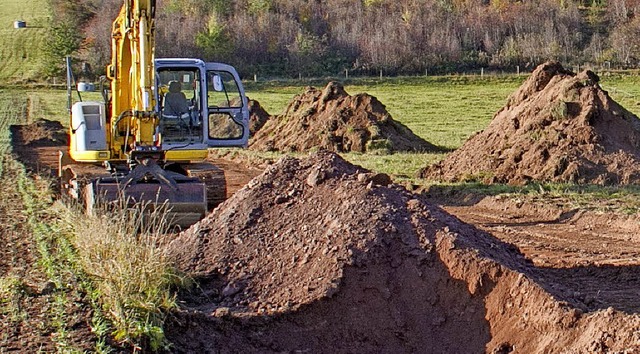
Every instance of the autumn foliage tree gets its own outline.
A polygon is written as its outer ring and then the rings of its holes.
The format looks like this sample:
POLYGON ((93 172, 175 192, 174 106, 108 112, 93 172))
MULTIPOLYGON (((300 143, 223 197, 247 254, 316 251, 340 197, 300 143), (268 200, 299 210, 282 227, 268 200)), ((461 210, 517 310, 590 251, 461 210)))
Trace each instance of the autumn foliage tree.
MULTIPOLYGON (((640 10, 640 0, 589 1, 585 0, 449 0, 328 0, 320 1, 298 0, 158 0, 156 53, 157 57, 193 57, 230 63, 246 75, 309 76, 338 75, 347 69, 354 74, 376 74, 381 70, 389 75, 431 72, 453 72, 484 68, 530 68, 547 59, 555 59, 567 63, 585 63, 627 66, 637 66, 640 55, 640 24, 636 16, 640 10)), ((84 9, 90 9, 90 19, 84 29, 84 56, 97 71, 108 61, 110 25, 122 2, 114 0, 97 1, 79 0, 84 9)))

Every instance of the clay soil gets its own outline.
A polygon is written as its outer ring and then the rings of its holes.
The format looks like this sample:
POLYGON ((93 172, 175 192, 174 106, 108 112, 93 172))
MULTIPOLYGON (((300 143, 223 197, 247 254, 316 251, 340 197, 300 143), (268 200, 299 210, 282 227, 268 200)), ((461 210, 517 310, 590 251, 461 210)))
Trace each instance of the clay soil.
MULTIPOLYGON (((174 352, 233 352, 452 353, 549 353, 634 352, 640 350, 640 322, 639 223, 636 215, 608 214, 566 207, 565 203, 498 196, 462 196, 433 190, 418 195, 390 182, 389 178, 352 165, 333 153, 323 152, 301 159, 285 158, 265 170, 236 159, 214 158, 227 174, 229 199, 198 224, 178 236, 169 249, 178 267, 198 281, 197 287, 179 294, 180 310, 170 314, 166 328, 174 352)), ((55 173, 58 151, 65 144, 37 137, 14 139, 36 130, 31 126, 12 127, 16 155, 30 170, 55 173)), ((3 241, 17 246, 5 249, 3 269, 30 269, 33 258, 19 229, 3 241)), ((3 325, 1 334, 13 350, 28 351, 38 345, 52 346, 47 332, 21 331, 3 325)), ((36 311, 46 310, 43 294, 27 302, 36 311)), ((47 293, 47 286, 33 280, 33 294, 47 293)), ((78 323, 78 339, 87 334, 88 324, 78 323)))
POLYGON ((608 352, 640 349, 638 306, 640 283, 637 273, 638 227, 634 218, 618 218, 490 197, 468 205, 443 198, 415 194, 389 183, 387 178, 351 165, 335 154, 323 152, 301 160, 285 158, 254 179, 202 221, 180 235, 168 249, 181 269, 200 281, 200 287, 182 296, 184 307, 174 317, 168 331, 179 352, 385 352, 469 353, 608 352))
POLYGON ((640 174, 640 120, 609 97, 606 91, 600 88, 597 75, 589 70, 576 74, 566 70, 557 62, 549 62, 539 66, 519 89, 511 95, 506 106, 497 113, 486 129, 468 139, 462 146, 440 163, 424 168, 420 175, 425 178, 449 181, 479 180, 490 183, 522 184, 533 180, 540 181, 568 182, 602 184, 637 184, 640 174))
MULTIPOLYGON (((340 83, 331 82, 321 90, 309 86, 302 94, 294 97, 287 107, 283 115, 270 117, 251 138, 248 148, 259 151, 308 152, 320 148, 338 152, 381 152, 412 151, 416 152, 431 151, 438 151, 439 149, 413 133, 409 128, 394 120, 380 101, 368 94, 349 95, 340 83)), ((263 112, 257 104, 252 115, 252 123, 265 121, 263 112)))

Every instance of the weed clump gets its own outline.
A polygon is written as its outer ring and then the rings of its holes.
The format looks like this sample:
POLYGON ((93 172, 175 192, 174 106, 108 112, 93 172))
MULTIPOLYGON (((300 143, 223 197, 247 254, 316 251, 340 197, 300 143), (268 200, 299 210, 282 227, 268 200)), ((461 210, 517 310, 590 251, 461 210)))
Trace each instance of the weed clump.
POLYGON ((150 212, 143 208, 111 207, 107 208, 97 208, 92 215, 85 215, 75 220, 75 235, 73 243, 78 253, 79 262, 92 281, 103 312, 112 324, 114 337, 117 341, 137 347, 149 346, 150 350, 157 350, 168 345, 162 328, 166 312, 176 307, 175 298, 171 288, 182 283, 183 279, 176 274, 164 254, 161 247, 168 237, 169 221, 166 217, 168 209, 166 206, 150 212))

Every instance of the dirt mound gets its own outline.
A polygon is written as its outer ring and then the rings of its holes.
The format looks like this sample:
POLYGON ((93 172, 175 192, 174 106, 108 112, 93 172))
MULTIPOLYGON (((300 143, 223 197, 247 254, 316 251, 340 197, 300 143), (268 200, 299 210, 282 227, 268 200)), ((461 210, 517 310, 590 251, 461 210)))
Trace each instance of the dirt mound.
POLYGON ((611 99, 598 84, 599 76, 588 70, 576 75, 555 62, 547 62, 537 68, 524 84, 510 97, 506 106, 499 111, 485 130, 468 139, 464 145, 438 164, 426 168, 421 171, 421 177, 448 181, 475 180, 490 182, 521 184, 530 180, 606 184, 628 184, 637 183, 640 176, 640 120, 611 99))
POLYGON ((271 116, 260 104, 257 100, 249 99, 248 102, 248 106, 250 114, 249 127, 251 136, 255 135, 257 131, 261 129, 271 117, 271 116))
POLYGON ((20 141, 22 144, 33 147, 46 146, 56 146, 65 145, 67 141, 67 132, 60 122, 48 120, 43 118, 38 120, 31 124, 27 125, 17 125, 11 126, 11 132, 14 139, 20 141))
MULTIPOLYGON (((261 129, 264 125, 271 117, 271 116, 261 105, 257 100, 252 99, 248 98, 248 107, 250 116, 249 121, 250 136, 253 136, 257 131, 261 129)), ((232 105, 238 105, 239 101, 239 98, 234 98, 232 101, 232 105)))
POLYGON ((620 313, 613 308, 591 307, 557 276, 558 269, 536 268, 512 246, 461 222, 419 196, 390 183, 387 176, 373 174, 352 165, 332 153, 321 152, 303 160, 284 158, 266 170, 200 222, 181 234, 167 249, 181 269, 200 280, 200 288, 182 297, 186 307, 174 314, 166 331, 177 352, 389 352, 463 353, 554 352, 566 351, 601 352, 637 348, 639 339, 634 329, 640 324, 639 316, 620 313))
POLYGON ((29 169, 33 171, 47 172, 53 175, 57 175, 58 162, 59 158, 59 151, 65 151, 66 149, 68 138, 67 132, 60 122, 43 119, 39 119, 33 123, 25 125, 12 125, 10 128, 13 150, 18 160, 22 162, 29 169))
POLYGON ((412 133, 407 127, 393 120, 383 104, 374 97, 367 94, 348 95, 340 83, 330 82, 322 91, 309 86, 305 92, 297 96, 290 102, 283 115, 272 118, 255 134, 249 145, 251 149, 262 151, 305 151, 322 148, 338 152, 361 152, 382 151, 386 152, 403 151, 433 151, 439 149, 412 133))

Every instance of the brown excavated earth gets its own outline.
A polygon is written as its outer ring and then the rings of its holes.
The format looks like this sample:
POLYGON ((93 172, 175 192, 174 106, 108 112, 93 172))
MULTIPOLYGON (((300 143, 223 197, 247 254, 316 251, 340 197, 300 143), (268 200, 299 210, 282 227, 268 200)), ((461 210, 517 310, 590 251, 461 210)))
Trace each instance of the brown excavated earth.
POLYGON ((576 74, 564 69, 558 62, 548 62, 539 66, 515 93, 511 95, 506 106, 499 111, 485 130, 469 138, 464 145, 439 163, 423 169, 420 174, 424 178, 447 181, 480 180, 487 182, 521 184, 532 180, 543 181, 607 184, 636 184, 640 175, 640 120, 613 100, 598 84, 599 77, 589 70, 576 74))
POLYGON ((248 99, 248 106, 250 114, 249 127, 250 132, 250 136, 254 136, 266 123, 271 117, 271 116, 261 105, 258 101, 253 99, 248 99))
POLYGON ((12 145, 13 151, 19 159, 29 170, 51 175, 57 175, 58 162, 59 158, 59 151, 66 149, 68 137, 65 129, 60 122, 43 119, 39 119, 32 123, 27 125, 12 125, 10 128, 12 139, 12 145))
POLYGON ((336 82, 330 82, 324 89, 320 90, 309 86, 304 93, 294 97, 286 109, 283 115, 271 117, 251 139, 249 143, 249 149, 263 151, 305 152, 321 148, 338 152, 362 152, 435 151, 439 149, 416 135, 404 125, 394 120, 387 111, 385 106, 373 96, 364 93, 351 96, 344 89, 342 85, 336 82))
MULTIPOLYGON (((310 165, 323 165, 323 158, 310 161, 287 160, 301 165, 301 173, 276 171, 240 189, 261 172, 250 161, 212 158, 226 171, 229 195, 237 191, 251 197, 247 203, 232 202, 238 216, 227 216, 231 230, 223 231, 223 240, 213 241, 215 230, 200 229, 210 242, 225 248, 226 259, 239 261, 221 265, 234 271, 199 272, 201 289, 179 297, 185 304, 166 326, 175 352, 425 352, 429 353, 486 352, 637 352, 640 339, 633 329, 637 327, 640 308, 640 228, 637 216, 568 208, 566 203, 545 198, 539 202, 506 196, 468 198, 446 190, 428 192, 427 199, 410 194, 397 186, 383 187, 388 181, 383 175, 369 174, 342 162, 328 163, 338 175, 311 177, 310 165), (242 215, 246 215, 246 226, 239 234, 246 246, 222 245, 242 224, 242 215), (252 288, 253 277, 238 276, 245 265, 265 280, 252 288), (323 228, 333 234, 320 253, 317 249, 323 228), (269 217, 250 215, 251 203, 261 206, 269 217), (241 258, 245 249, 272 259, 241 258), (273 274, 280 289, 293 289, 290 295, 267 284, 273 274), (352 231, 341 232, 339 226, 323 227, 327 219, 352 231), (399 233, 379 231, 388 221, 399 233), (246 188, 274 199, 272 203, 265 202, 246 188), (268 191, 266 177, 274 177, 274 191, 268 191), (312 192, 326 183, 325 197, 312 192), (432 203, 436 203, 472 227, 445 213, 432 203), (472 293, 474 279, 481 279, 483 285, 472 293), (300 254, 320 254, 304 261, 300 254), (357 169, 355 176, 340 171, 357 169), (411 239, 422 243, 413 250, 411 239), (249 234, 261 236, 260 245, 249 234), (419 213, 408 206, 417 202, 419 213), (436 247, 422 245, 424 238, 436 247), (327 296, 311 284, 314 280, 327 296), (265 263, 267 271, 255 271, 265 263), (254 295, 260 302, 245 300, 254 295), (314 271, 297 269, 309 265, 314 271), (264 235, 283 236, 275 240, 264 235), (293 274, 284 280, 282 272, 293 274), (325 281, 338 278, 328 286, 325 281), (297 227, 300 235, 292 237, 297 227)), ((57 150, 65 148, 64 129, 55 122, 39 121, 29 125, 11 127, 14 152, 33 171, 45 172, 57 166, 57 150)), ((21 351, 52 348, 49 334, 8 323, 0 329, 6 349, 21 351)), ((2 269, 40 278, 26 264, 32 262, 27 237, 10 228, 6 244, 21 246, 7 248, 2 269)), ((27 280, 35 293, 23 307, 36 320, 38 312, 48 310, 38 281, 27 280)), ((89 327, 78 324, 79 338, 88 333, 89 327)), ((7 213, 7 225, 20 214, 7 213)), ((218 227, 226 227, 223 221, 215 221, 218 227)))
POLYGON ((168 251, 181 269, 200 281, 200 287, 182 296, 183 308, 171 318, 166 330, 176 352, 273 352, 392 353, 413 352, 436 353, 491 353, 620 352, 640 349, 638 296, 628 293, 626 301, 609 303, 595 293, 579 294, 588 287, 574 278, 607 271, 619 287, 638 288, 637 270, 593 265, 581 268, 559 268, 539 266, 529 260, 515 247, 450 215, 421 196, 390 183, 388 177, 372 173, 352 165, 333 153, 321 152, 304 159, 284 158, 253 180, 204 219, 180 235, 169 246, 168 251))

